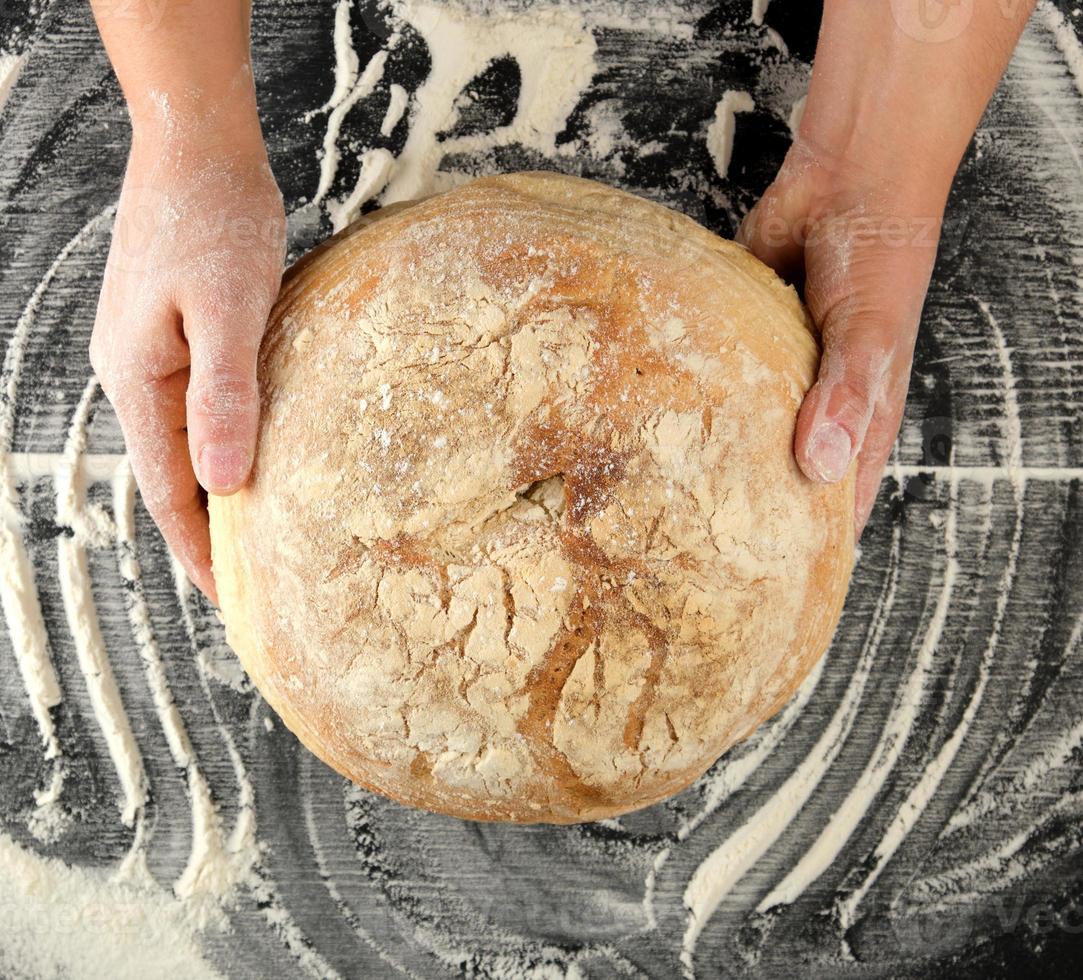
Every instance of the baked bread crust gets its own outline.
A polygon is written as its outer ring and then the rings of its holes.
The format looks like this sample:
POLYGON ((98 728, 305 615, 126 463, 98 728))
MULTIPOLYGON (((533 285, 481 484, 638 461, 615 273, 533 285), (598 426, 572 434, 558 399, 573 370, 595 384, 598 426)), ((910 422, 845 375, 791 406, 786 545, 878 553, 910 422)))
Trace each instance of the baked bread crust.
POLYGON ((349 779, 406 804, 470 819, 566 823, 610 817, 656 802, 685 787, 786 702, 826 649, 841 611, 853 561, 853 476, 833 487, 814 484, 800 473, 791 453, 796 413, 819 365, 816 334, 796 294, 747 251, 666 208, 593 182, 546 172, 482 178, 427 200, 388 208, 354 224, 289 269, 262 345, 260 444, 251 481, 238 494, 210 499, 214 571, 229 642, 267 701, 310 750, 349 779))

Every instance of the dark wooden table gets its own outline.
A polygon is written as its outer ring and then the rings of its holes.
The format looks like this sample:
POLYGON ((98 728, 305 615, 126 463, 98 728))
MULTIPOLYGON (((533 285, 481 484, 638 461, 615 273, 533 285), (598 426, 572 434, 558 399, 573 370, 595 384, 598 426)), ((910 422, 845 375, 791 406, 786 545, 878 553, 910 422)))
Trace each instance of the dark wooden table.
MULTIPOLYGON (((190 913, 200 889, 183 880, 196 844, 221 846, 239 882, 209 889, 210 925, 193 933, 207 963, 224 977, 499 977, 730 976, 1061 976, 1072 970, 1080 946, 1083 719, 1083 374, 1083 25, 1070 0, 1041 4, 957 178, 919 345, 905 424, 866 536, 839 631, 822 669, 787 710, 678 798, 615 822, 568 828, 483 826, 411 811, 352 788, 303 750, 240 676, 211 609, 178 582, 157 532, 137 502, 127 529, 129 483, 114 415, 91 383, 86 349, 130 132, 119 93, 83 0, 0 5, 0 63, 15 81, 0 117, 0 450, 4 531, 0 576, 8 632, 0 631, 0 840, 103 877, 141 854, 158 896, 190 913), (55 691, 26 674, 32 664, 55 671, 55 691), (188 759, 165 737, 186 732, 188 759), (199 801, 204 786, 217 807, 217 822, 199 801), (25 633, 39 609, 43 635, 25 633)), ((726 235, 769 182, 789 143, 788 113, 806 83, 819 15, 814 2, 773 0, 757 25, 751 1, 660 3, 565 3, 594 43, 597 70, 549 145, 493 137, 513 120, 525 73, 511 56, 480 65, 448 138, 470 134, 440 168, 463 175, 542 166, 606 180, 667 203, 726 235), (734 154, 724 179, 707 149, 706 130, 725 91, 748 92, 756 108, 738 116, 734 154)), ((328 113, 308 115, 330 96, 335 62, 332 0, 256 0, 253 57, 273 163, 286 197, 294 255, 330 231, 326 204, 354 188, 363 151, 381 147, 399 159, 416 118, 379 132, 394 82, 414 101, 433 64, 413 7, 352 6, 353 43, 363 67, 396 27, 402 34, 380 82, 346 114, 337 142, 342 158, 325 200, 314 205, 328 113)), ((537 3, 469 4, 476 18, 502 8, 522 38, 540 37, 537 3)), ((0 949, 0 974, 29 975, 11 950, 0 949)), ((0 865, 0 906, 19 896, 0 865)), ((80 960, 77 976, 107 976, 93 958, 80 960)))

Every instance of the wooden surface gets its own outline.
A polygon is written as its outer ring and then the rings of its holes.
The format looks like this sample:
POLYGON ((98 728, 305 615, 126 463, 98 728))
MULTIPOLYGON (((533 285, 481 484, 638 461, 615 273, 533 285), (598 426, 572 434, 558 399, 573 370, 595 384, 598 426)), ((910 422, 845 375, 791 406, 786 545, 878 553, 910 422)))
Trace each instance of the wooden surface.
MULTIPOLYGON (((232 931, 204 933, 206 957, 226 977, 678 976, 690 921, 688 886, 705 862, 718 883, 750 852, 757 858, 722 891, 690 958, 697 976, 999 976, 1067 973, 1083 927, 1080 894, 1083 571, 1083 428, 1083 98, 1052 32, 1056 7, 1040 9, 966 159, 955 190, 921 335, 896 470, 885 477, 837 637, 806 702, 727 755, 703 781, 671 801, 610 824, 565 828, 487 826, 413 812, 350 787, 306 753, 238 679, 211 608, 178 592, 160 537, 140 507, 135 540, 152 627, 174 697, 226 829, 239 817, 244 786, 252 786, 263 861, 229 913, 232 931), (852 816, 852 829, 825 839, 832 860, 788 902, 756 911, 808 854, 832 818, 840 828, 852 816)), ((86 350, 129 133, 119 93, 82 0, 0 7, 0 48, 29 55, 0 120, 0 337, 7 346, 22 323, 29 333, 16 387, 14 452, 60 454, 90 373, 86 350)), ((563 137, 574 143, 594 104, 609 99, 626 136, 606 153, 539 154, 512 146, 446 161, 445 169, 473 173, 544 166, 607 180, 681 209, 727 234, 781 162, 790 134, 775 105, 806 76, 816 28, 815 4, 774 0, 766 15, 789 49, 764 48, 765 32, 737 1, 672 5, 691 33, 594 26, 599 71, 563 137), (724 90, 748 90, 759 108, 741 119, 728 180, 717 177, 703 135, 724 90), (635 147, 661 138, 662 151, 642 158, 635 147)), ((122 859, 134 842, 118 811, 120 785, 93 710, 57 585, 58 525, 54 479, 46 475, 17 481, 27 548, 64 700, 52 712, 68 773, 61 803, 69 818, 60 838, 42 844, 27 822, 50 771, 8 637, 0 631, 0 830, 27 848, 78 865, 102 867, 122 859)), ((256 2, 254 54, 266 131, 289 211, 315 192, 324 121, 305 118, 331 91, 333 4, 316 0, 256 2)), ((184 871, 192 844, 190 797, 158 723, 129 615, 131 599, 112 546, 89 550, 90 579, 106 648, 148 775, 149 869, 165 889, 184 871)), ((347 117, 336 195, 353 188, 358 149, 379 144, 399 153, 408 126, 379 137, 388 80, 415 91, 428 69, 423 44, 413 37, 390 78, 347 117)), ((498 64, 475 99, 471 125, 485 129, 505 111, 512 71, 498 64)), ((91 455, 123 452, 112 410, 99 398, 88 430, 91 455)), ((292 224, 294 255, 330 231, 326 219, 292 224)), ((91 485, 90 500, 112 507, 108 482, 91 485)), ((357 41, 363 62, 380 41, 375 33, 357 41)))

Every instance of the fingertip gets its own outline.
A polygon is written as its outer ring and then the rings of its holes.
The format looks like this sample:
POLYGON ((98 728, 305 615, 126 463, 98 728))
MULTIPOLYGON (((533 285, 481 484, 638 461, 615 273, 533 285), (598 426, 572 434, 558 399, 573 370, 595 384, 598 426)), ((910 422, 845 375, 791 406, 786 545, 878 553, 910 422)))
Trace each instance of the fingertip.
POLYGON ((182 550, 172 552, 188 580, 213 603, 217 606, 218 600, 212 566, 212 560, 209 554, 209 537, 198 550, 188 550, 183 543, 179 545, 182 550))
POLYGON ((823 419, 814 424, 804 439, 803 450, 798 455, 798 461, 806 476, 815 481, 826 484, 836 483, 844 479, 852 463, 855 451, 854 441, 849 432, 835 421, 828 419, 823 419))
POLYGON ((252 454, 247 446, 206 444, 199 449, 196 458, 196 474, 202 487, 209 493, 220 495, 228 495, 234 493, 246 482, 252 463, 252 454))
POLYGON ((220 608, 220 604, 213 576, 209 566, 208 566, 202 581, 196 584, 213 605, 220 608))
POLYGON ((734 236, 734 241, 752 251, 752 246, 754 239, 754 228, 757 221, 760 209, 760 204, 756 203, 749 211, 741 222, 734 236))
POLYGON ((800 409, 795 438, 797 460, 802 471, 816 483, 837 484, 846 477, 863 446, 874 404, 866 387, 845 376, 840 378, 830 367, 830 355, 825 355, 819 379, 808 392, 800 409))
POLYGON ((190 564, 184 569, 192 582, 216 607, 219 603, 211 564, 209 560, 190 564))

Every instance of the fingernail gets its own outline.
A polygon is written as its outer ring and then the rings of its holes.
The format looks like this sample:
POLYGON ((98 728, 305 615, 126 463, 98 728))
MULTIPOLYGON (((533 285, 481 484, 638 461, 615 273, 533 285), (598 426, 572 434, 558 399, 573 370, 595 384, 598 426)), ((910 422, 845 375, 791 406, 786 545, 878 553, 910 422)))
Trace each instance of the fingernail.
POLYGON ((233 489, 242 482, 247 472, 250 460, 247 450, 238 446, 213 446, 207 445, 201 450, 198 463, 200 482, 209 491, 233 489))
POLYGON ((826 421, 813 431, 809 439, 806 457, 815 475, 825 483, 834 483, 843 479, 850 465, 853 449, 853 445, 849 434, 838 424, 826 421))

